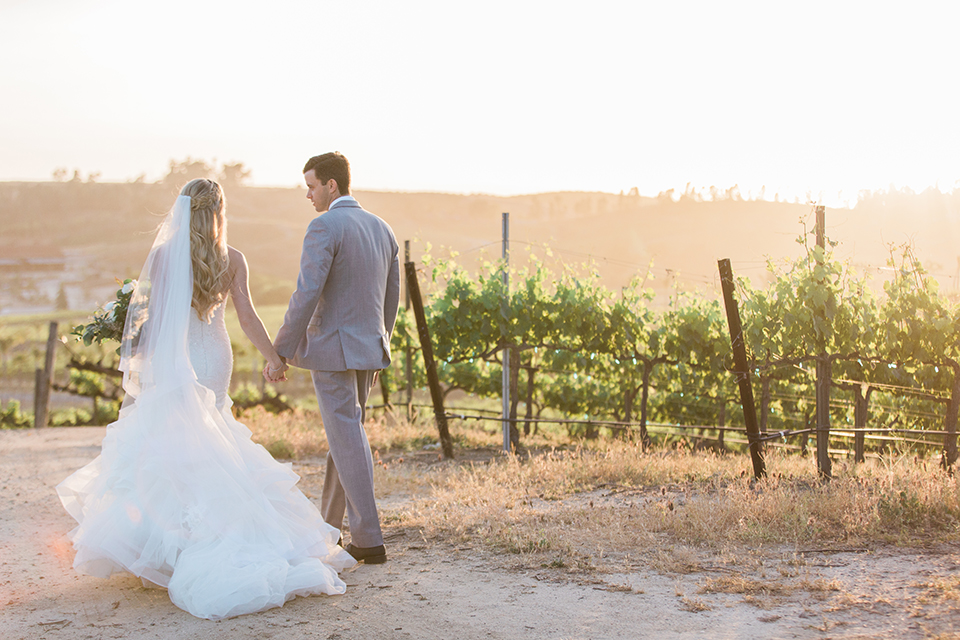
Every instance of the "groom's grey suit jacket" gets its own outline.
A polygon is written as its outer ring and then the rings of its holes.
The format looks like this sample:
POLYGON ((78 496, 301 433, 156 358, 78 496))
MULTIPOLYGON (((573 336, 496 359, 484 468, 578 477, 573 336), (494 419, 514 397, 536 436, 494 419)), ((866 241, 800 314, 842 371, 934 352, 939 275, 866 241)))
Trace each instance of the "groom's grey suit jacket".
POLYGON ((275 340, 276 351, 294 366, 317 371, 381 370, 390 364, 390 340, 398 313, 400 278, 398 245, 392 230, 386 222, 361 208, 354 199, 340 200, 309 224, 304 240, 297 286, 275 340))

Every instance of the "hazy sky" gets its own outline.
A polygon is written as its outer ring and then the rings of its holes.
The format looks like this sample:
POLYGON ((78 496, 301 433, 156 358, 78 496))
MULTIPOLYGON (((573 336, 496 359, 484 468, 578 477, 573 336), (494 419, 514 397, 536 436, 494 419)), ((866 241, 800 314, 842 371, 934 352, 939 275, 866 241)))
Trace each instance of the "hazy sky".
POLYGON ((337 148, 351 160, 356 188, 513 194, 560 190, 625 191, 635 186, 646 196, 671 188, 739 185, 744 193, 766 187, 766 197, 812 194, 828 204, 856 197, 857 190, 897 186, 953 188, 960 178, 959 2, 807 2, 523 1, 260 1, 0 0, 0 180, 48 180, 56 167, 102 173, 102 180, 162 177, 171 158, 246 162, 256 185, 299 184, 302 164, 310 155, 337 148))

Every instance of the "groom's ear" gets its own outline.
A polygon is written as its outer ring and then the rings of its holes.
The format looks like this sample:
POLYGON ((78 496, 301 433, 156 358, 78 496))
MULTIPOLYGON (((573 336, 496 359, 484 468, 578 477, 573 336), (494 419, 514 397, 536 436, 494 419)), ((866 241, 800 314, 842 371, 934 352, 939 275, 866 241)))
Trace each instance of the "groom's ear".
POLYGON ((339 194, 340 194, 339 186, 335 178, 330 178, 323 186, 329 189, 333 192, 334 191, 339 194))

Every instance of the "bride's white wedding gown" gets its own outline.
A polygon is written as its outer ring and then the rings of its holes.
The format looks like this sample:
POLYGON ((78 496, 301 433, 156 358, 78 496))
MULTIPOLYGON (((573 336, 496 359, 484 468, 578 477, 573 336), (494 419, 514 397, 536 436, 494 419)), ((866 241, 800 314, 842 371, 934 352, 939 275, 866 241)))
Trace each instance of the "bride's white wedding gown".
POLYGON ((250 441, 250 431, 232 417, 228 390, 233 360, 221 303, 209 325, 191 312, 188 336, 190 359, 197 377, 163 389, 144 391, 107 429, 100 456, 62 482, 56 489, 66 509, 80 524, 69 534, 76 550, 75 568, 82 573, 104 577, 123 570, 167 589, 173 603, 199 618, 219 619, 277 607, 297 595, 344 593, 345 585, 336 572, 356 563, 337 543, 340 532, 323 521, 318 509, 295 487, 298 477, 289 466, 276 462, 264 448, 250 441))

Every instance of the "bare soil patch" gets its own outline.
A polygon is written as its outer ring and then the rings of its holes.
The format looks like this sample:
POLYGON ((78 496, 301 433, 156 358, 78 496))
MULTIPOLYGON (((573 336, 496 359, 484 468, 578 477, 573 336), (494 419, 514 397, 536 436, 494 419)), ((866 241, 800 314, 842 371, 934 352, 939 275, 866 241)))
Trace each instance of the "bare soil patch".
MULTIPOLYGON (((110 638, 309 638, 334 639, 387 638, 459 639, 522 638, 578 639, 583 638, 960 638, 960 553, 953 547, 917 550, 894 548, 696 550, 659 538, 654 556, 621 559, 600 569, 532 565, 528 555, 498 553, 481 544, 426 539, 416 530, 387 524, 389 563, 381 566, 359 566, 343 574, 349 588, 344 596, 299 598, 276 610, 217 622, 196 619, 172 605, 163 590, 147 590, 131 575, 104 580, 77 575, 72 568, 73 551, 64 535, 75 525, 61 506, 53 489, 61 480, 98 454, 103 427, 0 431, 0 639, 55 638, 67 640, 110 638)), ((308 495, 319 495, 323 460, 294 463, 308 495)), ((620 500, 623 492, 610 488, 573 498, 586 501, 620 500)), ((382 495, 383 514, 401 507, 407 495, 382 495)), ((409 455, 403 464, 427 464, 436 454, 409 455)))

